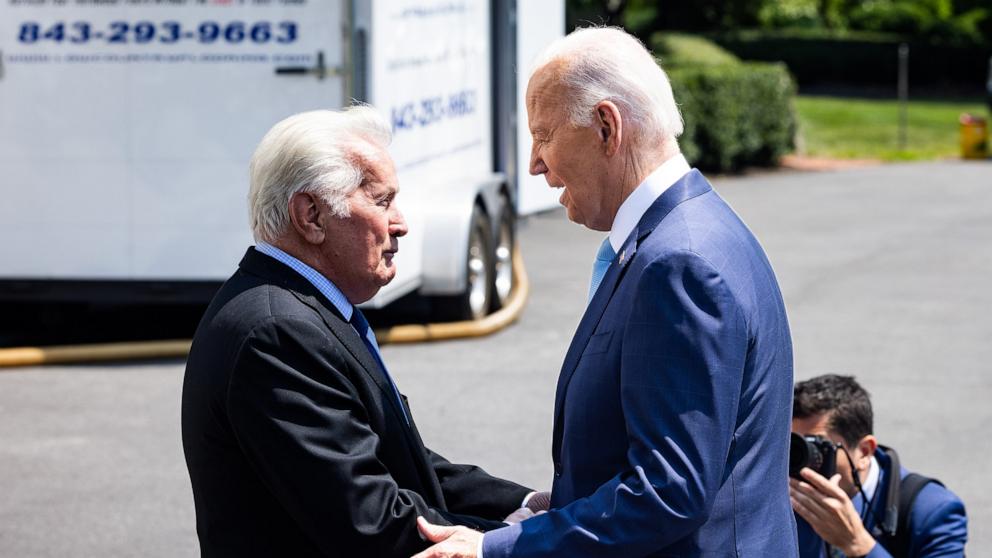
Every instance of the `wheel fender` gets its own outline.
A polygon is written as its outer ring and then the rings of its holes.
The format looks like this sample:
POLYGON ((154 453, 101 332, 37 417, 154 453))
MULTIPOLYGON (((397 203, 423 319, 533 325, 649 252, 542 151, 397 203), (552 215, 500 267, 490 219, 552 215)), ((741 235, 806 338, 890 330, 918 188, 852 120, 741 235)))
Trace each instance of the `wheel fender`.
POLYGON ((420 293, 426 295, 451 295, 460 293, 465 289, 468 240, 474 206, 479 203, 490 217, 494 219, 492 200, 497 199, 500 185, 505 181, 501 175, 493 175, 490 180, 477 182, 470 187, 466 183, 454 184, 435 192, 425 213, 423 255, 423 278, 420 293))

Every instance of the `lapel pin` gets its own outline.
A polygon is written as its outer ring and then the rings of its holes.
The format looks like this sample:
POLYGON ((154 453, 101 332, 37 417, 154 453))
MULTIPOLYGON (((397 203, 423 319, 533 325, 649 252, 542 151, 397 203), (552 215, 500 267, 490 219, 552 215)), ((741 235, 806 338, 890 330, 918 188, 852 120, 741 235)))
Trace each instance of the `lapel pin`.
POLYGON ((625 249, 621 251, 621 252, 619 260, 619 263, 623 263, 625 259, 626 252, 625 249))

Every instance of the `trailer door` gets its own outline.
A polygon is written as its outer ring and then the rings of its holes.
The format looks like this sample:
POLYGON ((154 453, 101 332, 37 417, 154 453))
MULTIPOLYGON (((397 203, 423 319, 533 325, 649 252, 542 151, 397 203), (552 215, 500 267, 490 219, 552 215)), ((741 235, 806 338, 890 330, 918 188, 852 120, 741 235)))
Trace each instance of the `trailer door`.
POLYGON ((345 83, 334 69, 342 66, 344 9, 337 0, 9 0, 0 5, 0 110, 0 275, 5 279, 91 279, 220 280, 228 277, 251 239, 246 210, 248 160, 255 145, 270 126, 290 114, 305 110, 341 107, 345 83))

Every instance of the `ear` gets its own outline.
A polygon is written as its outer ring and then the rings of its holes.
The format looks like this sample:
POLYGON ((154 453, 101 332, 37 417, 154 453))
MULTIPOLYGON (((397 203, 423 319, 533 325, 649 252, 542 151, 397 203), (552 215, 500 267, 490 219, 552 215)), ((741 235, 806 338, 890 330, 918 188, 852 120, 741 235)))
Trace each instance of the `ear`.
POLYGON ((603 143, 607 156, 613 156, 618 152, 622 143, 623 135, 623 124, 619 109, 612 101, 601 101, 595 106, 596 116, 595 125, 598 127, 599 137, 603 143))
POLYGON ((878 442, 874 435, 869 434, 862 438, 858 443, 857 447, 861 457, 858 464, 859 468, 864 464, 866 468, 870 462, 870 459, 874 454, 878 446, 878 442))
POLYGON ((291 196, 288 206, 288 211, 292 229, 306 242, 312 244, 323 244, 325 233, 321 218, 322 206, 313 194, 306 192, 297 192, 291 196))

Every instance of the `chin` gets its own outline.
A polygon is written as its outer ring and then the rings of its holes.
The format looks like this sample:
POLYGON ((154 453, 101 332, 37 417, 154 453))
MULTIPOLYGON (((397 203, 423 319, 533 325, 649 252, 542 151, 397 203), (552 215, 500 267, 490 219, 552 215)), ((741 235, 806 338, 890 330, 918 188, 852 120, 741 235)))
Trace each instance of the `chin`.
POLYGON ((389 284, 395 277, 396 273, 394 268, 390 267, 378 275, 378 283, 380 288, 385 286, 389 284))
POLYGON ((585 220, 582 214, 577 211, 570 206, 565 206, 567 216, 569 220, 577 224, 582 225, 586 225, 585 220))

